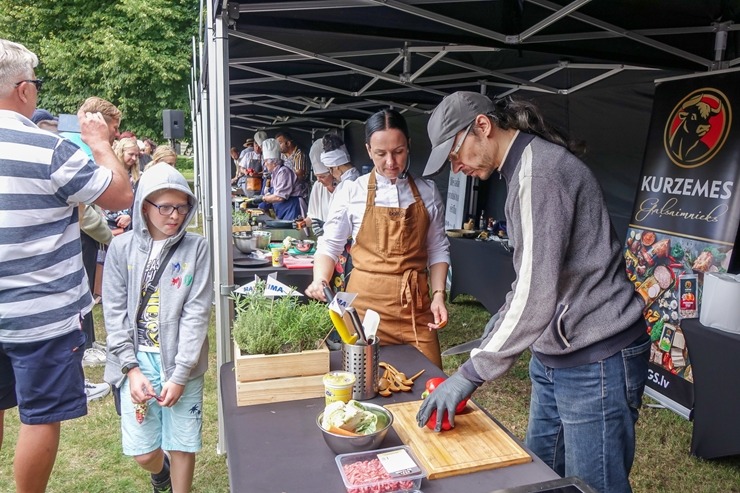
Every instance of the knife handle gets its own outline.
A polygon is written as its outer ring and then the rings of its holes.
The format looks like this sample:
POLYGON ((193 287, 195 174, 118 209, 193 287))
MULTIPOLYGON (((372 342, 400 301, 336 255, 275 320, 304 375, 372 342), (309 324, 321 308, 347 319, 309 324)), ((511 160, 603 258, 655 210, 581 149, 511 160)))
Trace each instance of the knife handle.
POLYGON ((359 315, 354 307, 348 307, 346 310, 347 313, 349 313, 351 321, 352 321, 353 327, 357 335, 363 341, 367 344, 367 340, 364 331, 362 323, 360 319, 359 315))
POLYGON ((324 282, 323 288, 324 296, 325 294, 327 304, 329 304, 333 301, 334 294, 331 288, 325 283, 324 282))

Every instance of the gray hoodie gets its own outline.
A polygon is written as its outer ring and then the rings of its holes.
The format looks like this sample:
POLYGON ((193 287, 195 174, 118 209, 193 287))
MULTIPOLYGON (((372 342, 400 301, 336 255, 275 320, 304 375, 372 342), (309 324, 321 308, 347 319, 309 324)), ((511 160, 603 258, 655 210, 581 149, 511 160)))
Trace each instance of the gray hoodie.
MULTIPOLYGON (((210 260, 207 242, 202 236, 186 232, 186 227, 197 211, 193 207, 176 235, 166 240, 161 255, 163 259, 174 243, 184 236, 183 240, 164 269, 159 282, 160 303, 159 312, 159 337, 162 365, 167 380, 182 385, 206 372, 208 347, 207 334, 213 296, 210 260)), ((124 378, 121 367, 135 362, 138 348, 136 316, 142 293, 142 281, 144 270, 153 242, 142 212, 142 202, 155 191, 170 189, 186 192, 192 205, 196 200, 183 176, 172 167, 160 162, 145 172, 139 182, 133 209, 134 229, 113 239, 106 258, 103 280, 103 305, 107 335, 107 360, 104 377, 106 382, 119 388, 124 378)))

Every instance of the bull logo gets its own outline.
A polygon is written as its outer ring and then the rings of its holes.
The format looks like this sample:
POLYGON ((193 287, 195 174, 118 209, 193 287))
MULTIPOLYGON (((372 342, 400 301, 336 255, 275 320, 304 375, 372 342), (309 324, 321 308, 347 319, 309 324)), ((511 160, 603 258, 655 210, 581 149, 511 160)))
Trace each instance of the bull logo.
POLYGON ((667 121, 664 134, 664 144, 666 152, 673 163, 682 168, 693 168, 703 165, 713 158, 723 146, 729 133, 731 122, 731 107, 726 96, 721 91, 711 88, 702 88, 691 93, 676 105, 667 121))

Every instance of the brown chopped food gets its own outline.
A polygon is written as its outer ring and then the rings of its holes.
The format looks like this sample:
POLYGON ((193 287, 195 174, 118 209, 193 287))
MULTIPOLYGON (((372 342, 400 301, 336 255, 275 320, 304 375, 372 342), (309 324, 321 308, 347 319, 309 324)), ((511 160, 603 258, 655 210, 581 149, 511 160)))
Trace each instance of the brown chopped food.
POLYGON ((703 251, 697 258, 694 263, 692 267, 693 270, 701 272, 708 272, 712 266, 714 261, 714 257, 712 253, 708 251, 703 251))
POLYGON ((663 258, 668 256, 670 249, 670 239, 666 239, 656 242, 652 247, 651 252, 654 256, 663 258))

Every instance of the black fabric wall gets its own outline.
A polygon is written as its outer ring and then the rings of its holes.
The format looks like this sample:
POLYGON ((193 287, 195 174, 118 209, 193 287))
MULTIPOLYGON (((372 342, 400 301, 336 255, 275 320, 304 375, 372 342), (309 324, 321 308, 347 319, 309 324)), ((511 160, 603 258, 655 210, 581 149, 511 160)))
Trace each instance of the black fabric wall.
MULTIPOLYGON (((601 184, 617 234, 623 239, 631 216, 635 194, 640 176, 651 112, 654 83, 649 80, 643 82, 582 89, 570 95, 540 95, 519 93, 515 96, 534 100, 549 121, 572 138, 585 141, 587 150, 582 159, 590 167, 601 184)), ((431 145, 426 132, 427 116, 407 113, 406 117, 411 137, 411 171, 414 176, 421 176, 431 145)), ((470 214, 477 218, 483 208, 487 216, 503 219, 503 208, 506 191, 504 182, 494 175, 488 181, 479 183, 477 204, 470 214)), ((359 169, 372 164, 365 149, 364 124, 350 124, 343 133, 354 165, 359 169)), ((450 168, 446 168, 433 178, 441 193, 445 198, 450 168)), ((292 131, 306 153, 310 147, 310 138, 306 132, 292 131)), ((233 131, 232 143, 240 152, 245 138, 244 132, 233 131)), ((270 131, 271 138, 277 132, 270 131)))
MULTIPOLYGON (((547 95, 532 97, 549 121, 572 138, 585 141, 587 150, 582 159, 590 167, 601 184, 617 235, 623 240, 631 216, 635 194, 640 176, 651 112, 654 84, 649 81, 639 84, 629 84, 582 90, 570 95, 547 95)), ((503 208, 506 191, 505 183, 494 175, 488 181, 479 183, 477 204, 472 214, 476 219, 483 208, 487 216, 503 219, 503 208)), ((422 173, 431 147, 426 130, 427 116, 406 114, 411 136, 412 174, 417 177, 422 173)), ((370 161, 364 148, 364 125, 349 125, 344 134, 353 160, 359 168, 370 161)), ((449 174, 449 166, 433 178, 445 198, 449 174)))

